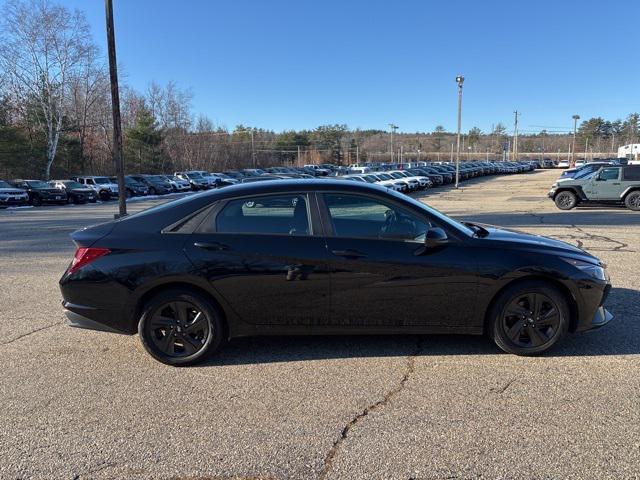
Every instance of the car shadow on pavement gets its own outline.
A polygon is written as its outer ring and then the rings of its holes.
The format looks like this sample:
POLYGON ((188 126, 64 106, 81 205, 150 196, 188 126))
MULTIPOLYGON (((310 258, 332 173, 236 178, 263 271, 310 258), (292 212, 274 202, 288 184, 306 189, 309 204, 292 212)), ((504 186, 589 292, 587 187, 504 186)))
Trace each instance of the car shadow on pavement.
MULTIPOLYGON (((453 335, 387 335, 363 336, 342 335, 338 336, 325 336, 257 337, 235 339, 225 346, 222 353, 195 367, 202 367, 321 360, 367 357, 395 357, 415 354, 419 356, 464 355, 507 355, 500 350, 485 336, 453 335)), ((613 288, 606 303, 607 307, 614 315, 612 322, 599 330, 570 334, 556 347, 543 356, 552 357, 616 355, 627 355, 640 354, 640 291, 621 288, 613 288)))

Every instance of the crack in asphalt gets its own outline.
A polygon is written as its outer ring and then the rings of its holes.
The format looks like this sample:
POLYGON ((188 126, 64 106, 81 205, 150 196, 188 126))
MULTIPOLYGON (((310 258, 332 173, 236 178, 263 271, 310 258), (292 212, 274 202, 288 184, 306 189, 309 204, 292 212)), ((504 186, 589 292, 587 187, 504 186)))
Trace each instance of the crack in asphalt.
POLYGON ((512 378, 503 385, 502 387, 498 388, 492 388, 490 389, 493 393, 502 394, 512 385, 516 382, 516 378, 512 378))
POLYGON ((23 338, 44 330, 54 327, 54 326, 62 324, 62 322, 56 322, 56 323, 41 327, 31 331, 18 336, 12 339, 5 342, 0 342, 0 346, 4 346, 10 344, 19 340, 23 338))
POLYGON ((582 229, 574 224, 572 224, 567 228, 573 228, 578 231, 580 235, 573 234, 561 235, 552 235, 552 237, 565 240, 574 240, 579 248, 583 248, 584 244, 584 240, 606 243, 611 243, 616 245, 610 248, 598 247, 589 247, 589 250, 594 251, 624 252, 631 253, 635 253, 635 250, 627 249, 628 244, 614 239, 610 237, 602 235, 593 234, 582 229))
POLYGON ((331 448, 325 457, 322 470, 319 475, 319 480, 324 480, 331 470, 334 459, 338 453, 342 444, 347 438, 351 429, 372 412, 387 405, 393 398, 403 390, 410 377, 414 372, 415 368, 415 359, 422 349, 422 345, 420 340, 417 341, 415 350, 406 357, 406 367, 403 375, 399 383, 392 389, 386 392, 382 399, 368 406, 349 421, 342 430, 340 436, 336 439, 331 448))

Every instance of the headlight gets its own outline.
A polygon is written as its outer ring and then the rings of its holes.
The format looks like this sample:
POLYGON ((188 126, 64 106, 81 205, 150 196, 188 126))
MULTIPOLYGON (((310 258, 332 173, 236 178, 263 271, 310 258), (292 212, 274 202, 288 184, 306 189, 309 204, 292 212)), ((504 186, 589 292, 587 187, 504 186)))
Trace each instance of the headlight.
POLYGON ((606 272, 606 267, 604 264, 600 265, 596 265, 588 262, 581 261, 576 259, 568 258, 562 258, 562 260, 570 264, 594 278, 602 281, 608 280, 608 276, 606 272))

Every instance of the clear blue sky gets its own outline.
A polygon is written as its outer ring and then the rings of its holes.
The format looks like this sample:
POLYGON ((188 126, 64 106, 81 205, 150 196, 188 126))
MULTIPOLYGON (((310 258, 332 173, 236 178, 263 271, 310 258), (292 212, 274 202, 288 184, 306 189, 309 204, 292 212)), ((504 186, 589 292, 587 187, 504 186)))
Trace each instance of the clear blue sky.
MULTIPOLYGON (((231 128, 238 123, 277 130, 311 128, 328 123, 345 123, 354 128, 384 128, 393 121, 404 131, 431 131, 438 123, 453 131, 456 124, 456 73, 465 74, 463 131, 475 126, 487 131, 497 121, 512 127, 514 108, 522 112, 521 129, 540 130, 534 126, 571 127, 574 112, 585 118, 598 115, 613 120, 640 109, 639 29, 640 1, 543 0, 527 1, 456 0, 423 1, 314 1, 114 0, 118 57, 128 84, 143 91, 151 80, 162 83, 172 80, 194 93, 194 112, 207 114, 217 124, 231 128)), ((85 11, 99 45, 105 49, 104 4, 101 0, 62 0, 62 4, 85 11)))

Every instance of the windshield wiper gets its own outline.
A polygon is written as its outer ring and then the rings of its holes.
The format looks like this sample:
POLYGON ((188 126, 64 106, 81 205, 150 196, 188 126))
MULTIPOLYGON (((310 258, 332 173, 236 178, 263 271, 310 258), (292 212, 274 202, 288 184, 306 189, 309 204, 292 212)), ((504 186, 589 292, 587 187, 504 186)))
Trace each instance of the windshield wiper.
POLYGON ((483 238, 489 235, 489 231, 483 227, 479 225, 472 222, 469 222, 465 221, 461 223, 470 228, 474 231, 476 236, 480 238, 483 238))

